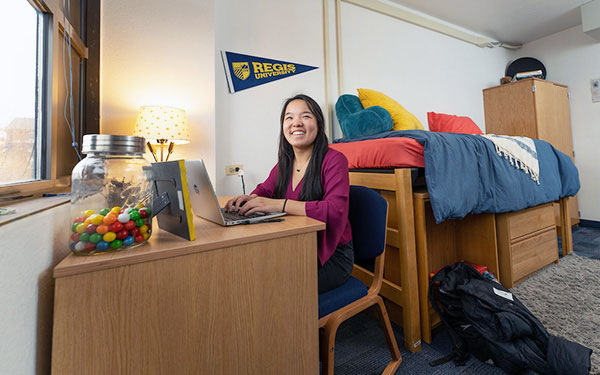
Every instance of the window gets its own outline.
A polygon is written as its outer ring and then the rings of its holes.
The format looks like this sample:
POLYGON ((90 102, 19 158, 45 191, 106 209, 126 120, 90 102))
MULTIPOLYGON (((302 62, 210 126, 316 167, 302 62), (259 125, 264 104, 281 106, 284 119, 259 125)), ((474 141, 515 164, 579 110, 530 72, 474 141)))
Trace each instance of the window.
POLYGON ((0 199, 7 196, 39 193, 68 183, 72 168, 79 160, 82 134, 99 132, 99 76, 100 0, 11 0, 0 13, 0 44, 4 58, 0 60, 0 199))
POLYGON ((36 142, 36 110, 38 78, 38 11, 31 6, 27 1, 16 1, 8 3, 8 12, 0 12, 0 35, 2 42, 3 50, 10 53, 3 53, 5 58, 0 59, 0 113, 0 184, 31 181, 40 179, 40 163, 39 142, 36 142))

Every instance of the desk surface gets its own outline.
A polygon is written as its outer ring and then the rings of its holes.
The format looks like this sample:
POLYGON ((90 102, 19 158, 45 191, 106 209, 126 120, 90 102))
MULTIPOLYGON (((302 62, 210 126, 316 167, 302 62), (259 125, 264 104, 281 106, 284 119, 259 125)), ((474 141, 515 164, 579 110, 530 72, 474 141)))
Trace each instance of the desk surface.
POLYGON ((57 278, 150 261, 212 250, 221 248, 250 243, 317 231, 325 229, 325 224, 319 221, 307 217, 287 215, 282 222, 265 223, 224 227, 198 217, 194 218, 196 241, 189 241, 160 229, 155 220, 153 224, 153 232, 148 243, 136 248, 90 256, 79 256, 71 254, 56 266, 54 270, 54 277, 57 278))

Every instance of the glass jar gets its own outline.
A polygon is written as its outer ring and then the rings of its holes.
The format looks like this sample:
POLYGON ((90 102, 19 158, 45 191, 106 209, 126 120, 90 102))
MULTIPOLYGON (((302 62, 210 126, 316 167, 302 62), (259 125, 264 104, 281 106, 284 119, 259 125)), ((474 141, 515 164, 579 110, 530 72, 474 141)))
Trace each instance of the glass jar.
POLYGON ((152 232, 152 166, 143 157, 145 138, 130 136, 94 134, 83 136, 82 152, 87 156, 76 165, 72 172, 72 183, 70 211, 71 215, 71 233, 69 233, 72 252, 78 255, 88 255, 121 250, 138 246, 147 242, 152 232))

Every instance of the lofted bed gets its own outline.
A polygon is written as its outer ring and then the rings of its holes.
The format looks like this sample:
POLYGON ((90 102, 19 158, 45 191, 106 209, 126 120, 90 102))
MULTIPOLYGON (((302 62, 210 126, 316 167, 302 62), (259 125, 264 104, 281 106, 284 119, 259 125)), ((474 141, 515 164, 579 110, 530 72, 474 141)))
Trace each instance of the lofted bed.
MULTIPOLYGON (((404 137, 365 139, 353 142, 331 144, 331 147, 345 154, 349 162, 350 184, 370 187, 379 192, 388 202, 390 208, 388 222, 386 263, 384 270, 384 280, 380 294, 385 298, 391 320, 404 327, 404 343, 407 349, 414 352, 421 348, 421 339, 431 343, 431 328, 439 321, 429 306, 427 298, 429 274, 444 265, 461 260, 465 260, 484 265, 502 280, 501 264, 511 257, 505 253, 511 245, 498 240, 496 213, 516 211, 512 203, 487 207, 482 211, 470 210, 468 214, 443 217, 436 216, 433 199, 437 199, 439 215, 440 197, 432 197, 425 181, 438 183, 428 172, 426 165, 432 170, 441 165, 446 168, 447 154, 438 160, 427 155, 427 147, 438 146, 419 134, 416 139, 404 137), (504 249, 503 257, 498 256, 500 248, 504 249)), ((560 201, 561 212, 560 223, 564 256, 572 251, 571 227, 567 204, 569 195, 579 187, 577 178, 577 188, 569 181, 562 183, 568 187, 557 193, 556 189, 550 194, 526 202, 525 208, 553 201, 560 201)), ((554 157, 553 148, 541 144, 541 150, 548 148, 550 163, 544 161, 542 169, 546 172, 552 169, 559 181, 562 177, 560 168, 568 164, 562 156, 554 157)), ((356 267, 353 275, 366 283, 370 282, 372 275, 368 268, 356 267)), ((544 249, 546 253, 554 251, 558 260, 558 251, 555 245, 544 249)), ((539 234, 536 227, 528 236, 532 237, 539 234)), ((469 180, 465 178, 463 184, 470 186, 469 180)), ((460 180, 454 180, 454 185, 460 185, 460 180)), ((544 234, 547 238, 548 228, 544 228, 544 234)), ((531 256, 539 256, 534 250, 531 256)), ((529 178, 516 177, 524 181, 529 178)), ((547 257, 551 262, 556 259, 547 257)), ((450 200, 455 198, 440 198, 450 200)))

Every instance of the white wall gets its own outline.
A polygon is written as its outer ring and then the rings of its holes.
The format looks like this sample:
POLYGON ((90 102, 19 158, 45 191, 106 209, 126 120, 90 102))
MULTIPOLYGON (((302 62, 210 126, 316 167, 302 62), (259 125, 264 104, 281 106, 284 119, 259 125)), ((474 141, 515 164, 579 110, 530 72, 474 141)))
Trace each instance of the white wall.
POLYGON ((597 144, 600 139, 600 103, 592 103, 591 96, 590 80, 600 78, 600 42, 584 34, 580 25, 552 35, 526 44, 514 54, 514 58, 529 56, 537 58, 545 65, 547 72, 547 80, 567 85, 571 96, 571 116, 575 162, 580 174, 581 188, 578 196, 581 219, 600 221, 600 201, 597 196, 600 189, 600 171, 597 161, 600 157, 600 152, 597 144))
MULTIPOLYGON (((344 89, 345 93, 357 95, 356 88, 368 88, 380 91, 394 99, 410 112, 416 116, 427 130, 427 115, 429 111, 468 116, 484 131, 483 89, 489 87, 498 85, 510 56, 510 51, 502 48, 481 48, 454 38, 347 3, 341 3, 342 42, 344 89)), ((336 136, 342 136, 338 129, 334 129, 336 136)))
POLYGON ((250 192, 256 185, 264 180, 277 161, 277 148, 279 132, 279 117, 283 100, 300 92, 310 95, 324 108, 325 95, 324 90, 322 0, 293 1, 264 0, 249 2, 242 2, 234 0, 215 1, 215 65, 216 69, 215 80, 216 103, 215 108, 216 140, 216 185, 218 195, 242 194, 241 179, 236 176, 225 176, 225 164, 244 164, 246 192, 250 192), (232 94, 228 92, 224 69, 220 55, 221 50, 315 66, 319 68, 311 71, 258 86, 232 94))
MULTIPOLYGON (((159 1, 133 0, 103 0, 101 6, 101 103, 100 116, 102 133, 131 135, 135 122, 138 108, 143 105, 164 105, 186 109, 192 139, 190 144, 177 146, 170 160, 204 158, 210 175, 214 176, 215 160, 214 97, 214 2, 210 0, 181 0, 159 1)), ((152 156, 147 153, 146 158, 152 161, 152 156)))
POLYGON ((61 206, 0 226, 0 237, 2 241, 0 251, 0 374, 50 374, 54 288, 53 267, 69 253, 69 204, 61 206))

